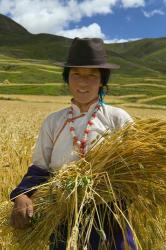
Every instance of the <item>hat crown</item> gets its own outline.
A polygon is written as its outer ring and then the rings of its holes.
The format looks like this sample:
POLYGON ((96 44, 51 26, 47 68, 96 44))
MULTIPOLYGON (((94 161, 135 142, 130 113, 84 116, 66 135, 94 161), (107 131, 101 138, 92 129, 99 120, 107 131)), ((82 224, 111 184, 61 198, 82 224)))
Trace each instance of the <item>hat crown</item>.
POLYGON ((69 52, 68 58, 66 64, 68 65, 79 66, 83 66, 94 65, 99 66, 104 64, 108 62, 107 61, 106 52, 105 52, 103 40, 99 38, 82 38, 84 39, 78 38, 76 37, 73 41, 71 46, 69 52))

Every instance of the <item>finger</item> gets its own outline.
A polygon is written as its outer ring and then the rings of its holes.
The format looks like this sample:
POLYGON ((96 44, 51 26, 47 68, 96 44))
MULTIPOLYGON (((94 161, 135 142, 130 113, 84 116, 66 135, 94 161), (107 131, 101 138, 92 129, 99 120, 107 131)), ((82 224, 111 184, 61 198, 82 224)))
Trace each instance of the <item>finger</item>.
POLYGON ((14 213, 13 212, 11 219, 12 226, 17 229, 21 229, 22 225, 21 227, 20 222, 18 215, 17 215, 14 213))
POLYGON ((22 208, 18 208, 14 209, 13 216, 13 223, 15 228, 17 228, 22 229, 26 227, 27 223, 26 208, 26 207, 22 208))
POLYGON ((10 225, 15 228, 19 228, 19 223, 18 212, 17 214, 16 209, 13 208, 13 209, 10 220, 10 225))
POLYGON ((18 216, 14 218, 14 227, 18 229, 23 229, 27 228, 27 227, 30 223, 28 218, 26 217, 27 218, 23 218, 22 216, 18 216))
POLYGON ((19 229, 23 229, 23 225, 22 221, 19 217, 15 218, 14 216, 14 228, 19 229))
POLYGON ((14 208, 14 212, 16 216, 16 217, 20 217, 24 219, 26 218, 26 211, 27 207, 25 206, 21 207, 14 208))
POLYGON ((29 206, 28 204, 27 210, 27 214, 29 218, 32 218, 33 216, 33 205, 31 203, 29 206))

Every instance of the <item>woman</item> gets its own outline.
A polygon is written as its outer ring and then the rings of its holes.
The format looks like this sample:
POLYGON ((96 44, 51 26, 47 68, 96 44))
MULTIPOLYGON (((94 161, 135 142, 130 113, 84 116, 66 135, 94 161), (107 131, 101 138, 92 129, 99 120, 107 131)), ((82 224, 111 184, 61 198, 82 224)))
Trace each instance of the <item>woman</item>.
MULTIPOLYGON (((12 225, 17 228, 24 228, 29 225, 30 218, 33 216, 33 206, 31 196, 34 191, 28 191, 31 187, 38 185, 46 181, 54 170, 60 167, 65 163, 77 160, 87 152, 91 147, 92 143, 98 135, 102 135, 108 127, 112 131, 119 129, 127 123, 132 121, 132 118, 122 109, 103 104, 103 97, 104 93, 103 88, 107 85, 111 70, 119 67, 108 63, 102 40, 97 38, 87 38, 83 39, 75 38, 70 48, 68 58, 66 63, 60 65, 64 67, 63 74, 64 81, 68 83, 70 91, 73 97, 71 100, 71 106, 49 115, 45 120, 41 128, 34 152, 33 157, 33 162, 23 179, 16 189, 11 192, 11 197, 14 201, 14 207, 11 218, 12 225)), ((111 250, 116 249, 120 250, 124 249, 124 240, 120 229, 116 224, 114 233, 115 243, 111 243, 111 237, 107 238, 111 250)), ((98 249, 99 236, 93 227, 90 239, 91 249, 98 249)), ((132 250, 136 250, 131 233, 131 232, 127 227, 126 232, 128 241, 132 250)), ((65 249, 66 245, 65 242, 60 242, 58 246, 52 243, 49 249, 60 250, 65 249)), ((106 226, 106 236, 110 235, 106 226)), ((54 235, 51 235, 51 241, 54 242, 54 235)))

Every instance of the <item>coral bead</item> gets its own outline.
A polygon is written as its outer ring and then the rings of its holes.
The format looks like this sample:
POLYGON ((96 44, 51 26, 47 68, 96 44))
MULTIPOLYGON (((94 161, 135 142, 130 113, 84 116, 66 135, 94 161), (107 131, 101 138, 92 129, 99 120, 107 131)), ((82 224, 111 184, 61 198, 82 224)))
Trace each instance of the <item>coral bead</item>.
POLYGON ((90 119, 90 121, 88 121, 88 125, 91 125, 89 126, 93 125, 93 123, 90 119))
POLYGON ((86 139, 82 139, 81 141, 81 145, 84 146, 86 144, 87 140, 86 139))
POLYGON ((89 134, 90 132, 90 130, 89 129, 85 129, 84 132, 85 134, 89 134))

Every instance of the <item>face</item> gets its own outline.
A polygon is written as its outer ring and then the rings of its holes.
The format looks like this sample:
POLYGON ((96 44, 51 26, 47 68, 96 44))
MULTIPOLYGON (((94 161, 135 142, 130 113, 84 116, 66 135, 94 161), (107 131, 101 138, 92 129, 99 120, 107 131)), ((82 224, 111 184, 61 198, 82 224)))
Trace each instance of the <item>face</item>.
POLYGON ((102 87, 101 80, 101 75, 99 69, 93 68, 71 68, 69 74, 69 87, 70 91, 74 98, 74 100, 77 104, 84 105, 91 103, 97 98, 98 98, 98 92, 101 85, 102 87))

